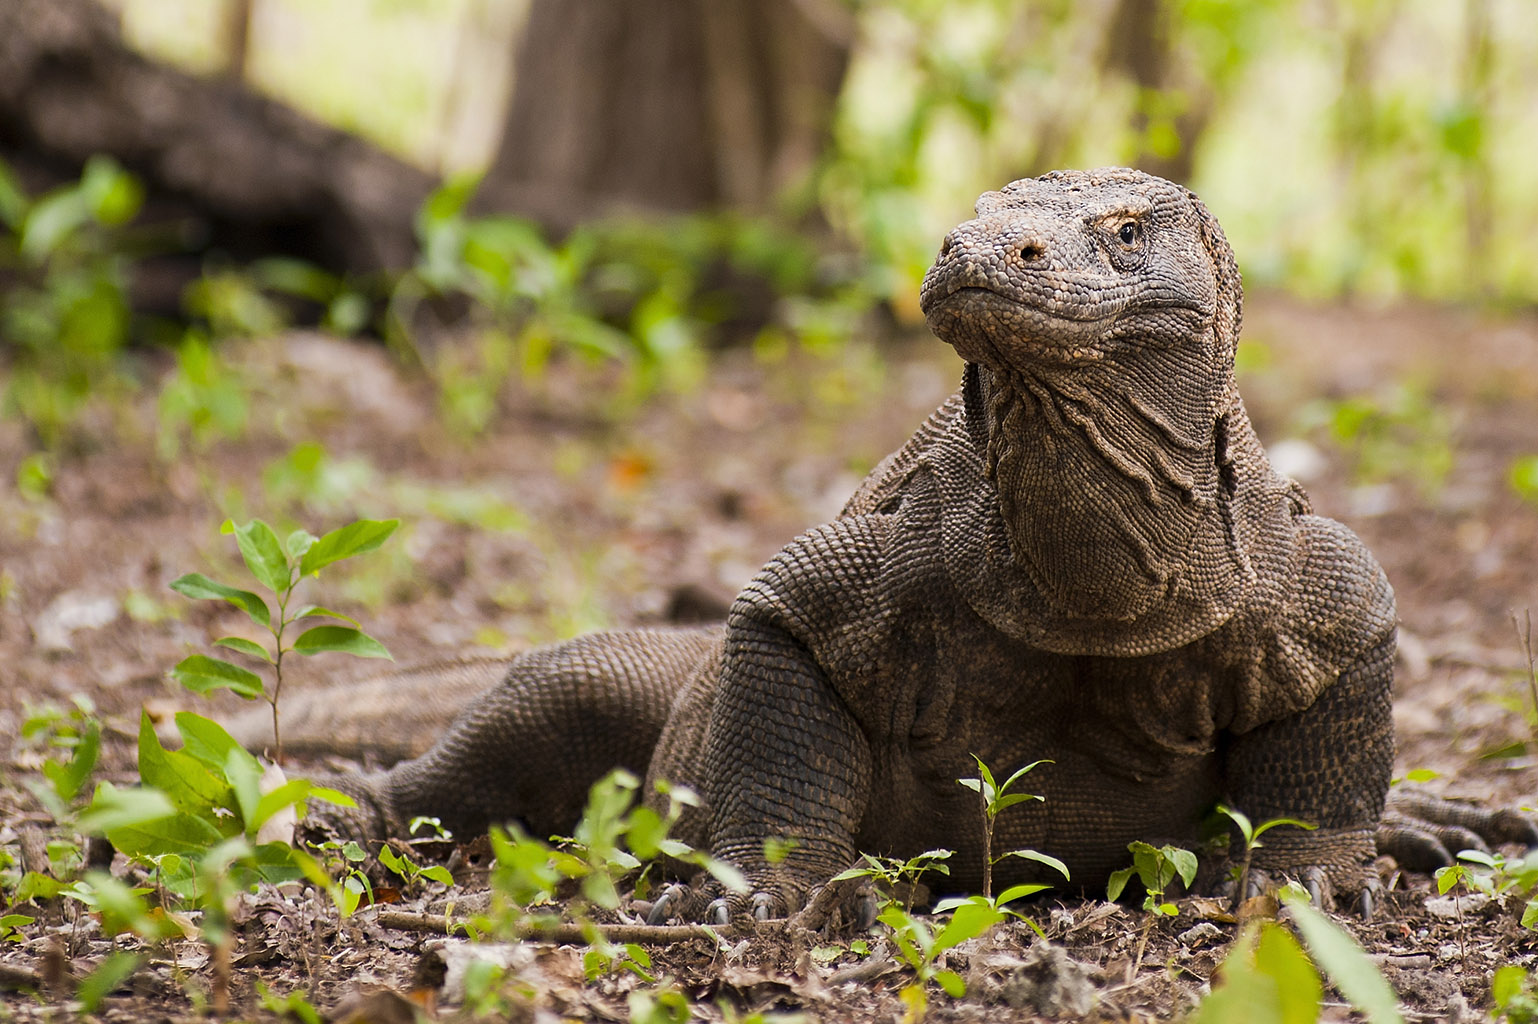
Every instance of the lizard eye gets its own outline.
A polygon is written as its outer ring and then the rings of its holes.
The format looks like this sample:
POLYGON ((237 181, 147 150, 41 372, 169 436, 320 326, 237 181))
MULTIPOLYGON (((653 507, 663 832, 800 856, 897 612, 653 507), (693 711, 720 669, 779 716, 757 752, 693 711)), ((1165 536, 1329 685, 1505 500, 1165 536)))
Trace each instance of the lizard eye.
POLYGON ((1117 233, 1118 237, 1122 243, 1129 246, 1135 243, 1138 238, 1138 229, 1136 223, 1132 221, 1127 221, 1122 224, 1117 233))

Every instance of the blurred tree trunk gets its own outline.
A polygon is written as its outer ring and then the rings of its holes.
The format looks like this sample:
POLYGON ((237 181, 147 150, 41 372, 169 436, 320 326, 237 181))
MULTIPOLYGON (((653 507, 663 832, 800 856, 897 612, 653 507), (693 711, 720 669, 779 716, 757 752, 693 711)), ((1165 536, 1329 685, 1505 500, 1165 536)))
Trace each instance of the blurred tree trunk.
POLYGON ((149 213, 180 224, 189 250, 221 250, 238 259, 274 253, 292 254, 334 270, 360 271, 409 265, 415 255, 414 213, 434 184, 432 177, 354 136, 315 122, 227 77, 197 77, 151 61, 124 45, 116 19, 93 0, 0 0, 0 157, 36 171, 34 185, 74 175, 92 153, 109 153, 146 182, 150 195, 149 213))
POLYGON ((1175 48, 1174 13, 1168 0, 1117 0, 1110 22, 1104 68, 1125 77, 1137 90, 1130 129, 1136 136, 1134 166, 1174 181, 1189 182, 1194 167, 1195 151, 1211 117, 1214 105, 1211 92, 1198 86, 1189 74, 1182 74, 1182 61, 1175 48))
POLYGON ((760 212, 813 169, 825 143, 847 64, 853 32, 852 16, 831 0, 534 0, 514 61, 515 81, 502 142, 483 184, 480 201, 483 208, 518 211, 561 231, 584 219, 616 210, 680 211, 723 206, 760 212))

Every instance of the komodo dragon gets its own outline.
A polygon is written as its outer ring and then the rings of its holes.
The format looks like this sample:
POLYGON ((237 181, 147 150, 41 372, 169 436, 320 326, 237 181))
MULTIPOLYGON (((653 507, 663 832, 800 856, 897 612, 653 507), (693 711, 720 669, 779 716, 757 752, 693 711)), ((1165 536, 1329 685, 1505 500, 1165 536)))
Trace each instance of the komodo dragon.
MULTIPOLYGON (((1241 314, 1241 276, 1218 222, 1186 188, 1133 170, 1107 169, 1022 180, 980 197, 976 216, 947 235, 920 291, 928 326, 967 361, 961 388, 863 482, 838 519, 793 539, 741 592, 722 627, 604 632, 522 654, 425 755, 344 784, 362 799, 349 827, 370 836, 398 833, 411 815, 434 814, 459 833, 515 818, 540 835, 570 829, 590 783, 616 765, 695 788, 704 804, 679 822, 680 837, 742 868, 753 890, 729 903, 763 917, 790 913, 861 851, 901 856, 951 847, 951 884, 975 892, 981 881, 982 822, 975 795, 956 782, 975 773, 974 754, 1000 772, 1047 757, 1028 782, 1046 801, 1016 806, 1000 818, 994 849, 1034 848, 1065 860, 1076 884, 1095 887, 1128 861, 1130 840, 1193 842, 1213 803, 1224 799, 1257 821, 1289 815, 1320 827, 1271 831, 1254 865, 1367 897, 1376 834, 1393 853, 1432 863, 1478 838, 1533 842, 1538 832, 1521 816, 1425 801, 1381 827, 1394 749, 1390 704, 1396 622, 1393 592, 1377 562, 1348 528, 1313 514, 1303 490, 1271 469, 1236 389, 1233 368, 1241 314), (763 851, 771 837, 795 841, 787 860, 771 868, 763 851)), ((709 881, 666 897, 657 915, 727 916, 709 881)), ((1001 885, 1026 879, 1034 866, 1015 858, 1000 865, 1001 885)))

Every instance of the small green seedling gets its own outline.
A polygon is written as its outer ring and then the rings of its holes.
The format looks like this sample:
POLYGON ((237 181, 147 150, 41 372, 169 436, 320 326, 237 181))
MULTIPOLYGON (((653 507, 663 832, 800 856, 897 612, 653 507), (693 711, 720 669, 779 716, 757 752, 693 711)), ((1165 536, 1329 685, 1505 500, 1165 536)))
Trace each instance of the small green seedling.
POLYGON ((258 518, 238 527, 226 520, 221 532, 233 533, 248 571, 276 600, 276 614, 262 596, 194 573, 181 576, 170 587, 188 598, 223 600, 238 607, 272 636, 272 649, 242 637, 224 636, 213 643, 271 666, 274 682, 269 693, 260 675, 227 661, 196 653, 184 659, 171 671, 174 679, 198 694, 225 688, 248 700, 265 699, 272 707, 274 760, 283 763, 279 704, 283 681, 283 658, 291 651, 305 656, 334 650, 364 657, 391 658, 384 646, 360 629, 355 619, 324 607, 306 606, 290 612, 290 604, 300 583, 331 564, 379 548, 397 528, 398 520, 359 520, 317 538, 305 530, 294 530, 282 544, 270 526, 258 518), (296 621, 318 617, 338 619, 351 625, 315 625, 286 645, 285 632, 296 621))
POLYGON ((899 958, 914 971, 914 979, 899 993, 907 1008, 904 1020, 915 1024, 926 1016, 928 1006, 928 983, 934 982, 955 999, 965 995, 965 982, 955 971, 939 967, 938 960, 942 954, 961 943, 985 933, 1004 917, 1003 912, 986 902, 963 902, 953 908, 950 918, 936 933, 922 920, 891 902, 878 914, 878 920, 890 927, 899 958))
POLYGON ((1316 829, 1318 825, 1291 818, 1276 818, 1268 820, 1257 826, 1242 812, 1219 803, 1215 810, 1230 819, 1239 830, 1244 844, 1243 859, 1234 871, 1235 892, 1239 899, 1243 900, 1254 850, 1264 846, 1260 841, 1261 835, 1273 828, 1285 825, 1310 830, 1316 829))
POLYGON ((862 864, 849 868, 835 876, 832 882, 860 877, 870 878, 881 883, 886 901, 895 903, 901 895, 903 911, 911 911, 914 896, 921 876, 931 871, 943 875, 949 875, 949 866, 945 863, 953 854, 952 850, 939 849, 927 851, 907 860, 861 853, 862 864))
MULTIPOLYGON (((972 754, 979 771, 978 777, 958 779, 959 784, 978 793, 981 797, 983 824, 983 871, 982 896, 984 900, 992 901, 992 870, 994 865, 1007 857, 1019 857, 1049 866, 1067 878, 1068 870, 1059 859, 1027 849, 1012 850, 997 857, 992 856, 992 844, 997 819, 1004 810, 1019 803, 1045 800, 1041 795, 1008 792, 1016 782, 1039 765, 1054 763, 1046 760, 1035 761, 1017 770, 1001 785, 997 785, 990 769, 977 755, 972 754)), ((1025 887, 1014 886, 1015 898, 1048 888, 1045 884, 1025 887), (1015 892, 1023 887, 1028 892, 1015 892)))
POLYGON ((1492 999, 1498 1016, 1513 1024, 1535 1024, 1538 1020, 1538 973, 1532 973, 1514 963, 1495 969, 1491 986, 1492 999))
POLYGON ((1178 913, 1177 905, 1164 899, 1167 890, 1177 876, 1188 886, 1194 881, 1197 869, 1197 859, 1191 851, 1167 845, 1157 848, 1145 842, 1135 841, 1127 846, 1133 857, 1133 866, 1113 872, 1107 883, 1107 898, 1115 902, 1135 873, 1145 888, 1144 910, 1150 914, 1143 926, 1135 957, 1127 975, 1129 983, 1139 970, 1152 925, 1159 916, 1175 917, 1178 913))

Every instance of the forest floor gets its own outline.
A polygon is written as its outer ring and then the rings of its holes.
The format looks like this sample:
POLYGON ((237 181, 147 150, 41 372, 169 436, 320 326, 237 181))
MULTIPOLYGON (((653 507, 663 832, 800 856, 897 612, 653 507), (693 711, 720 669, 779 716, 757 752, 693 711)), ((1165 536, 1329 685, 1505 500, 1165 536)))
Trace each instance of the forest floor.
MULTIPOLYGON (((218 524, 255 515, 319 532, 359 516, 401 516, 403 527, 384 549, 322 579, 308 598, 351 613, 403 663, 468 654, 503 654, 591 628, 677 618, 728 599, 788 538, 834 515, 857 481, 955 387, 961 364, 932 338, 848 347, 827 355, 722 352, 697 388, 619 409, 601 371, 564 365, 506 392, 488 430, 474 437, 447 430, 431 387, 402 373, 380 347, 300 333, 227 348, 252 401, 243 436, 158 457, 154 389, 95 413, 80 449, 56 463, 49 498, 25 497, 9 486, 28 448, 17 423, 0 425, 0 848, 16 851, 25 832, 52 824, 24 784, 35 779, 40 753, 18 738, 32 707, 86 694, 106 723, 101 774, 132 782, 138 713, 190 708, 223 720, 243 710, 236 698, 197 699, 166 680, 169 666, 245 620, 220 602, 189 603, 166 586, 186 571, 236 578, 236 548, 218 524)), ((1241 384, 1261 438, 1310 491, 1317 511, 1346 522, 1368 542, 1395 584, 1403 625, 1397 676, 1398 776, 1414 768, 1440 772, 1428 790, 1503 805, 1534 805, 1538 784, 1533 715, 1511 613, 1538 605, 1538 506, 1511 486, 1513 460, 1538 454, 1538 319, 1435 308, 1312 307, 1262 294, 1248 308, 1241 384)), ((948 955, 970 986, 960 1001, 931 990, 931 1020, 1031 1020, 1041 1012, 1119 1020, 1175 1017, 1198 999, 1236 931, 1215 901, 1180 900, 1180 917, 1157 923, 1137 974, 1131 971, 1143 911, 1090 897, 1046 898, 1028 911, 1073 964, 1026 962, 1032 934, 1022 925, 1006 925, 948 955), (1030 995, 1045 970, 1063 989, 1056 1004, 1030 995)), ((1538 933, 1517 926, 1522 901, 1463 898, 1448 917, 1428 878, 1382 865, 1389 893, 1371 924, 1339 917, 1380 965, 1410 1019, 1475 1020, 1489 1013, 1492 969, 1538 962, 1538 933)), ((232 1017, 271 1020, 256 990, 302 991, 329 1013, 357 992, 407 989, 425 955, 445 940, 382 926, 369 909, 340 924, 325 899, 266 888, 242 901, 231 991, 232 1017)), ((733 1020, 759 1010, 798 1010, 817 1020, 892 1021, 904 1012, 898 993, 910 977, 873 935, 866 958, 842 945, 688 941, 654 951, 653 973, 671 978, 705 1020, 733 1020)), ((517 1020, 632 1020, 629 990, 653 987, 627 972, 584 984, 578 948, 530 944, 510 952, 517 1020)), ((191 941, 152 961, 100 1004, 102 1020, 192 1019, 211 982, 206 950, 191 941)), ((89 916, 72 903, 49 907, 0 950, 0 970, 38 971, 52 949, 80 977, 111 948, 89 916)), ((294 666, 290 696, 378 666, 328 654, 294 666)), ((57 1020, 51 999, 0 989, 0 1020, 57 1020)), ((348 1020, 411 1019, 379 1001, 348 1020)), ((1326 1017, 1345 1019, 1339 996, 1327 996, 1326 1017)), ((437 1015, 458 1013, 448 990, 437 1015)))

